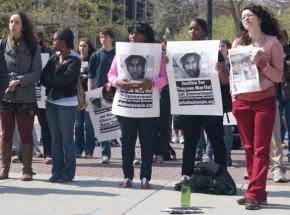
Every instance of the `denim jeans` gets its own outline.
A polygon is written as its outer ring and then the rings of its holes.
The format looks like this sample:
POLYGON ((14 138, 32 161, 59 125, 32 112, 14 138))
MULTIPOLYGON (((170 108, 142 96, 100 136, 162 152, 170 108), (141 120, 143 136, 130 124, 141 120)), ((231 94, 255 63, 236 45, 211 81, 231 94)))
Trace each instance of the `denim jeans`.
MULTIPOLYGON (((281 142, 284 142, 285 136, 285 128, 283 124, 284 121, 283 118, 284 115, 286 119, 286 123, 288 130, 288 140, 289 142, 290 130, 290 99, 286 99, 288 100, 279 100, 279 104, 278 106, 280 115, 281 129, 281 142)), ((288 151, 287 156, 290 157, 290 144, 288 144, 288 151)))
POLYGON ((93 155, 94 150, 95 146, 95 142, 94 131, 92 123, 88 112, 84 110, 82 110, 76 112, 75 125, 75 129, 74 127, 75 133, 76 153, 77 154, 81 155, 83 151, 84 151, 86 155, 93 155))
POLYGON ((53 176, 58 178, 62 176, 70 178, 68 179, 73 179, 75 175, 76 161, 75 145, 73 136, 75 116, 77 110, 77 106, 63 106, 54 104, 47 102, 46 105, 46 113, 49 127, 52 139, 52 176, 53 176))
POLYGON ((103 156, 108 156, 109 160, 111 157, 111 145, 110 141, 102 141, 104 142, 100 142, 100 148, 102 157, 103 156))

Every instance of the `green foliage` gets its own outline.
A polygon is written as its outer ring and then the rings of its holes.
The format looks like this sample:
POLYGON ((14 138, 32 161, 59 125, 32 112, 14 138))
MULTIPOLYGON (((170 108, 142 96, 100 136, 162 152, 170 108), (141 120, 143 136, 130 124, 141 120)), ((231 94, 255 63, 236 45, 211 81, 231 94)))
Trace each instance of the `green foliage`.
POLYGON ((226 38, 230 40, 231 41, 233 41, 236 36, 236 34, 233 20, 230 18, 226 16, 222 15, 223 16, 218 17, 213 20, 212 37, 213 39, 217 39, 226 38))

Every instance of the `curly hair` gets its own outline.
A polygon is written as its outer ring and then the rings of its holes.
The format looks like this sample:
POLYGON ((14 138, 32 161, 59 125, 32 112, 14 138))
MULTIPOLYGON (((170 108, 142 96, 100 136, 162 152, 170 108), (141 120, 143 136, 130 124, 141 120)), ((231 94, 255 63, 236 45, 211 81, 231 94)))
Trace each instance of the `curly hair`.
MULTIPOLYGON (((261 31, 266 34, 279 37, 280 35, 280 26, 277 19, 274 16, 274 15, 265 8, 259 5, 257 5, 252 3, 250 4, 245 6, 241 11, 248 10, 255 14, 261 21, 260 27, 261 25, 261 31)), ((247 30, 243 27, 242 20, 240 23, 240 29, 242 33, 243 31, 242 38, 245 39, 245 44, 247 44, 251 41, 248 41, 248 34, 247 30)))
POLYGON ((134 22, 128 26, 128 31, 129 35, 131 33, 136 29, 136 31, 143 34, 145 38, 145 43, 154 43, 155 41, 155 36, 154 32, 152 28, 148 23, 140 22, 134 22))
POLYGON ((22 23, 22 36, 26 45, 31 51, 32 53, 35 52, 36 49, 37 39, 35 35, 33 26, 31 21, 24 11, 20 10, 19 11, 13 12, 10 17, 17 14, 20 18, 22 23))

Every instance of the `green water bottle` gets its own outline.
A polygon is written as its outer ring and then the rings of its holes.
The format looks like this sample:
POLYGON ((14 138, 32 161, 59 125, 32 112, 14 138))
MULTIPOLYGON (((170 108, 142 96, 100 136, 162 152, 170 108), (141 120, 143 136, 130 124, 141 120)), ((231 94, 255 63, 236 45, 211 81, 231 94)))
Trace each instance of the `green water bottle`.
POLYGON ((184 207, 190 207, 190 200, 191 192, 190 177, 188 176, 183 176, 181 188, 181 206, 184 207))

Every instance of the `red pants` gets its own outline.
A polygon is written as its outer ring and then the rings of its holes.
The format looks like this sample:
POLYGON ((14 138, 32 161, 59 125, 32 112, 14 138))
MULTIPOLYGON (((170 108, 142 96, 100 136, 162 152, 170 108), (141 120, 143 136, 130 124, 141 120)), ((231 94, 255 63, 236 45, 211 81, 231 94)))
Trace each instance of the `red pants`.
POLYGON ((254 199, 260 203, 267 195, 266 188, 267 172, 268 174, 269 156, 270 144, 272 133, 275 117, 276 106, 275 105, 275 97, 271 97, 258 101, 253 101, 237 100, 233 102, 233 113, 236 119, 242 143, 245 150, 246 158, 246 165, 247 171, 249 178, 249 183, 248 188, 245 194, 245 198, 250 198, 254 199))

